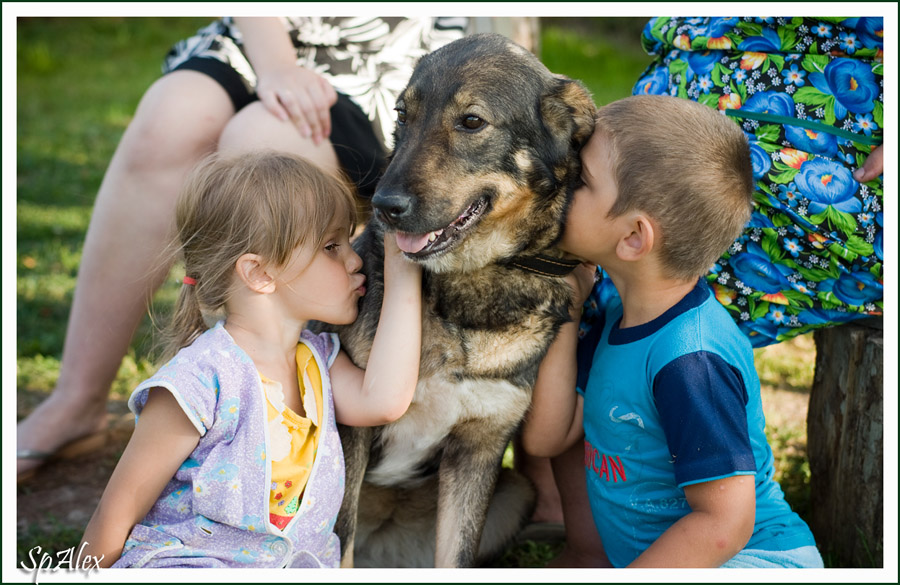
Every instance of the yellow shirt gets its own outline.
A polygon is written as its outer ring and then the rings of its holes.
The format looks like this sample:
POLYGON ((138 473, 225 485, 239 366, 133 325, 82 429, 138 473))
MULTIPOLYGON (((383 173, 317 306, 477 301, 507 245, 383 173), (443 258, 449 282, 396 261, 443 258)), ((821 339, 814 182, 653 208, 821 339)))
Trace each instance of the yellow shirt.
POLYGON ((299 386, 306 417, 301 417, 285 405, 281 384, 260 376, 268 404, 269 446, 269 458, 271 462, 270 523, 283 530, 296 514, 315 459, 320 432, 319 422, 322 418, 323 395, 321 374, 309 348, 302 343, 297 346, 296 358, 299 386))

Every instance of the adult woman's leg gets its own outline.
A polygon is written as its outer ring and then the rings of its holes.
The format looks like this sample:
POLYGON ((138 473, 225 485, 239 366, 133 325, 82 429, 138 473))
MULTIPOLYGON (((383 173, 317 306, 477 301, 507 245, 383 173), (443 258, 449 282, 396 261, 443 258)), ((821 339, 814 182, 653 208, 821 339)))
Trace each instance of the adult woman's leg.
POLYGON ((261 149, 269 149, 290 152, 304 157, 326 170, 333 172, 339 169, 338 159, 330 142, 325 140, 316 145, 311 138, 304 138, 290 121, 281 121, 268 111, 261 102, 257 101, 245 107, 233 117, 222 133, 219 143, 219 153, 226 154, 261 149))
POLYGON ((104 428, 107 393, 152 293, 158 288, 170 268, 162 259, 174 212, 174 204, 186 173, 197 161, 214 150, 223 128, 235 113, 232 102, 222 87, 208 76, 194 71, 177 71, 163 76, 147 90, 111 161, 97 196, 85 243, 65 339, 59 379, 53 393, 17 426, 17 450, 30 457, 18 459, 19 475, 40 465, 44 458, 72 442, 104 428))

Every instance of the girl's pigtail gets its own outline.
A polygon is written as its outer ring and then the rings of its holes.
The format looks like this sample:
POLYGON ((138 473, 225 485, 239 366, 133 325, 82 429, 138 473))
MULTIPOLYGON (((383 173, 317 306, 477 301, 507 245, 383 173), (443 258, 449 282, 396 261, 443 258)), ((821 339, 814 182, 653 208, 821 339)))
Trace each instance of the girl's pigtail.
POLYGON ((166 361, 174 356, 180 349, 189 345, 201 334, 207 329, 203 316, 196 288, 198 284, 197 280, 185 275, 167 331, 164 355, 166 361))

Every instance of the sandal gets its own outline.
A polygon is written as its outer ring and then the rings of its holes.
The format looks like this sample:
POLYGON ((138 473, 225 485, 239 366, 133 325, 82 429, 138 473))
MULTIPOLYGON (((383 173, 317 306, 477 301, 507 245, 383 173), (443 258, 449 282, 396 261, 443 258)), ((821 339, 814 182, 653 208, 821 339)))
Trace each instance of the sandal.
POLYGON ((101 430, 73 440, 66 443, 54 451, 42 451, 30 449, 21 449, 16 452, 17 459, 26 459, 39 461, 38 465, 17 474, 17 484, 33 477, 41 466, 50 461, 57 459, 72 459, 98 450, 105 446, 107 439, 107 430, 101 430))

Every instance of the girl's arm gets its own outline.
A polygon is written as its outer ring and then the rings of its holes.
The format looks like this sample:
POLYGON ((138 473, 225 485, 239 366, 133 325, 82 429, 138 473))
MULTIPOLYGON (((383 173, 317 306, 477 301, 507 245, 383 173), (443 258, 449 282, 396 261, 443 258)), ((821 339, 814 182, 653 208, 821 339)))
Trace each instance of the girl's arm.
POLYGON ((628 566, 632 567, 719 567, 744 548, 752 535, 755 521, 755 483, 753 475, 740 475, 687 486, 683 489, 692 511, 668 528, 654 543, 628 566))
POLYGON ((197 445, 201 436, 168 390, 155 388, 150 390, 146 404, 139 418, 134 432, 110 479, 97 508, 87 527, 82 540, 86 553, 102 559, 100 563, 101 567, 109 567, 120 557, 126 540, 134 525, 144 518, 162 491, 197 445))
POLYGON ((533 456, 553 457, 567 450, 583 435, 583 399, 576 391, 577 369, 576 356, 578 326, 581 316, 581 308, 590 291, 596 266, 582 264, 566 279, 573 289, 573 302, 570 308, 571 321, 563 325, 541 363, 534 389, 531 407, 524 421, 521 438, 524 450, 533 456))
POLYGON ((384 269, 384 297, 378 326, 365 370, 356 367, 344 352, 340 352, 331 369, 336 416, 339 423, 354 426, 371 426, 385 424, 397 419, 405 413, 412 399, 417 382, 421 349, 422 310, 421 266, 404 258, 392 234, 386 234, 384 241, 385 252, 384 269))
POLYGON ((336 91, 323 77, 311 70, 296 65, 297 55, 282 19, 275 17, 234 17, 235 23, 242 33, 244 50, 257 76, 257 94, 265 107, 280 120, 293 122, 302 136, 313 140, 317 145, 331 134, 330 108, 338 101, 336 91))

